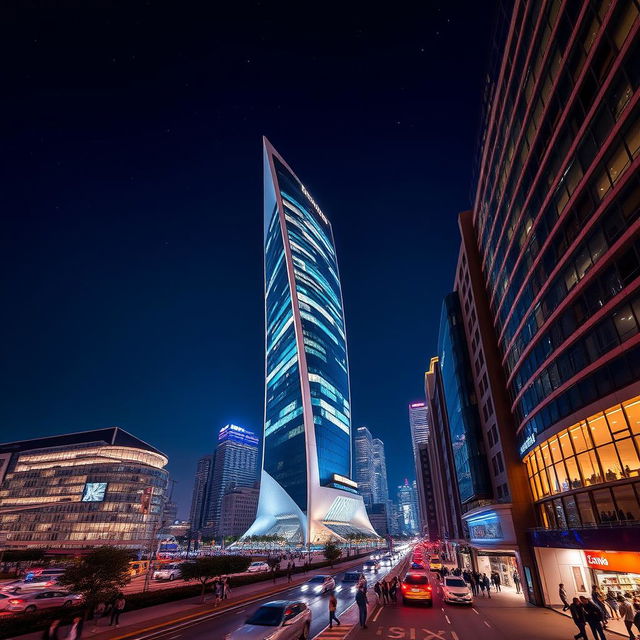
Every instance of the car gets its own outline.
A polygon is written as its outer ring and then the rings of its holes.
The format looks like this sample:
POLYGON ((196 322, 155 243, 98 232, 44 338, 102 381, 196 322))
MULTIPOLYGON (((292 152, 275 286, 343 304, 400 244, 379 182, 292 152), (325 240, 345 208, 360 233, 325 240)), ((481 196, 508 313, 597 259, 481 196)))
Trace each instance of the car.
POLYGON ((243 626, 225 636, 225 640, 305 640, 309 637, 312 614, 310 610, 304 602, 278 600, 263 604, 247 619, 243 626))
POLYGON ((35 592, 11 596, 8 601, 5 611, 15 613, 22 612, 27 613, 31 613, 38 610, 63 606, 68 607, 82 603, 83 598, 81 595, 73 594, 65 591, 53 590, 47 590, 43 591, 35 592))
POLYGON ((172 581, 181 577, 180 568, 180 563, 170 563, 161 566, 154 570, 152 577, 156 580, 165 580, 172 581))
POLYGON ((249 572, 256 572, 269 571, 269 565, 265 562, 256 561, 251 563, 250 564, 246 571, 249 572))
POLYGON ((472 604, 473 600, 472 593, 467 583, 462 577, 454 576, 446 576, 443 581, 442 588, 443 600, 448 603, 472 604))
POLYGON ((371 560, 367 560, 363 565, 363 569, 366 571, 371 571, 376 570, 379 568, 379 564, 377 561, 371 560))
POLYGON ((437 571, 441 570, 443 566, 441 561, 439 557, 437 556, 432 556, 430 560, 429 567, 431 571, 437 571))
POLYGON ((414 573, 410 572, 405 575, 400 586, 403 604, 406 604, 411 601, 425 603, 428 607, 433 607, 432 590, 428 576, 424 573, 414 573))
POLYGON ((345 573, 343 578, 340 584, 336 586, 335 590, 339 592, 343 591, 353 593, 357 592, 357 586, 361 579, 364 579, 364 574, 358 571, 349 571, 345 573))
POLYGON ((41 591, 45 589, 50 589, 56 586, 58 581, 58 576, 34 576, 29 579, 25 579, 15 580, 5 583, 0 586, 0 591, 6 593, 17 594, 26 592, 41 591))
POLYGON ((0 592, 0 612, 5 611, 8 605, 8 600, 14 597, 10 594, 0 592))
POLYGON ((383 566, 391 566, 393 562, 393 556, 390 554, 384 554, 380 559, 380 565, 383 566))
POLYGON ((425 565, 420 562, 413 561, 411 564, 410 568, 415 571, 425 570, 425 565))
POLYGON ((324 593, 331 590, 334 590, 336 586, 334 578, 330 575, 326 574, 318 575, 313 577, 305 583, 301 585, 301 591, 305 592, 324 593))

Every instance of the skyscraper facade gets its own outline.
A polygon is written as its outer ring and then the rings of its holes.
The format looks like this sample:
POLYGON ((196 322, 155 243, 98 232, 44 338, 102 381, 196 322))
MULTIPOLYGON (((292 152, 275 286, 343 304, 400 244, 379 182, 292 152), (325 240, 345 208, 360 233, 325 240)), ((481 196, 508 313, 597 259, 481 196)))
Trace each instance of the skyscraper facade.
POLYGON ((230 424, 223 427, 219 432, 217 446, 214 453, 207 521, 207 526, 215 536, 222 535, 221 526, 221 508, 224 494, 230 489, 236 487, 253 487, 257 480, 257 461, 259 441, 254 432, 239 426, 230 424))
POLYGON ((384 442, 378 438, 374 438, 372 442, 373 464, 373 482, 372 491, 374 504, 386 504, 389 499, 389 495, 387 475, 386 459, 384 442))
POLYGON ((417 457, 418 453, 418 448, 420 444, 426 444, 429 436, 429 427, 427 406, 425 402, 421 401, 419 402, 414 402, 409 405, 409 421, 414 461, 417 457))
POLYGON ((355 476, 355 480, 358 485, 358 492, 362 497, 366 507, 374 503, 374 486, 375 482, 374 469, 374 452, 372 435, 367 427, 361 426, 356 429, 356 434, 354 440, 355 476))
POLYGON ((206 526, 209 509, 211 480, 213 465, 213 455, 207 455, 198 460, 194 481, 190 513, 191 530, 195 532, 200 531, 206 526))
POLYGON ((334 241, 330 222, 303 184, 268 141, 264 138, 264 209, 266 368, 264 447, 261 487, 257 518, 246 535, 277 533, 296 543, 319 543, 331 538, 343 539, 350 533, 374 535, 356 484, 351 478, 351 413, 347 350, 342 295, 334 241))
POLYGON ((417 507, 415 493, 415 489, 406 478, 405 482, 397 487, 397 500, 400 518, 400 525, 401 533, 407 535, 414 535, 418 530, 418 524, 417 507))
MULTIPOLYGON (((532 563, 525 565, 525 584, 541 590, 546 604, 558 604, 557 583, 569 583, 575 591, 590 591, 591 583, 605 588, 624 567, 616 564, 615 551, 640 552, 639 537, 628 532, 640 518, 640 494, 637 479, 640 466, 640 262, 640 108, 638 98, 640 79, 639 10, 636 1, 547 3, 516 1, 496 74, 490 75, 472 223, 490 320, 497 344, 497 364, 505 373, 504 387, 511 417, 518 466, 524 465, 538 528, 530 532, 539 578, 532 563), (606 577, 600 568, 609 567, 606 577)), ((503 439, 489 454, 496 463, 494 486, 513 499, 519 479, 508 470, 503 439)), ((493 514, 490 523, 479 520, 479 531, 502 537, 493 514)))

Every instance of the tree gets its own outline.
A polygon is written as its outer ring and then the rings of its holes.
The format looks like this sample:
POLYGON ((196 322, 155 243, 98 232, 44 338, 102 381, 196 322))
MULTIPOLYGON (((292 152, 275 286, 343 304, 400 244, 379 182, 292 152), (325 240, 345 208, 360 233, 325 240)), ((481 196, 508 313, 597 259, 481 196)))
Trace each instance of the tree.
POLYGON ((328 541, 324 546, 323 552, 325 559, 329 561, 332 568, 334 562, 339 559, 342 554, 342 550, 332 541, 328 541))
POLYGON ((245 571, 251 560, 244 556, 210 556, 208 557, 199 557, 193 561, 184 563, 180 565, 181 577, 186 581, 195 580, 201 583, 202 587, 201 594, 201 602, 204 602, 205 594, 207 586, 212 583, 214 578, 221 575, 245 571))
POLYGON ((124 549, 106 546, 93 549, 89 554, 82 558, 66 569, 58 581, 61 586, 67 587, 70 591, 83 595, 87 612, 92 612, 98 602, 107 602, 116 597, 120 591, 130 580, 129 566, 130 558, 130 552, 124 549))

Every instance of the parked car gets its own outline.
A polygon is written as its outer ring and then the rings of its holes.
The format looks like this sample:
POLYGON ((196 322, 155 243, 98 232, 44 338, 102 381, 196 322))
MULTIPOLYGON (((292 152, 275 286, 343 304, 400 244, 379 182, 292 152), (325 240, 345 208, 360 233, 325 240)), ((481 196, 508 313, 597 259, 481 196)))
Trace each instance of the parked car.
POLYGON ((154 570, 152 577, 156 580, 165 580, 172 581, 181 577, 180 570, 180 563, 170 563, 159 567, 154 570))
POLYGON ((316 575, 305 583, 301 585, 301 591, 305 592, 310 591, 317 593, 324 593, 327 591, 335 589, 335 579, 330 575, 316 575))
POLYGON ((312 613, 305 603, 296 601, 288 601, 278 600, 261 605, 246 621, 244 625, 225 636, 225 640, 306 640, 309 636, 312 613))
POLYGON ((12 594, 3 593, 0 592, 0 612, 5 611, 9 603, 7 602, 12 598, 12 594))
POLYGON ((357 586, 360 580, 364 578, 364 574, 358 571, 350 571, 345 573, 343 578, 340 584, 335 587, 336 592, 347 591, 351 593, 355 593, 357 589, 357 586))
POLYGON ((247 572, 256 572, 269 571, 269 565, 265 562, 261 562, 257 561, 251 563, 247 569, 247 572))
POLYGON ((38 592, 26 593, 10 597, 5 611, 10 612, 21 612, 30 613, 38 610, 63 606, 68 607, 81 603, 83 599, 81 595, 73 594, 63 591, 57 591, 48 590, 38 592))
POLYGON ((463 578, 454 576, 445 576, 442 586, 443 600, 449 603, 472 604, 473 600, 471 591, 468 585, 463 578))
POLYGON ((406 604, 411 601, 415 601, 425 603, 428 607, 433 607, 432 590, 428 576, 424 573, 416 573, 409 572, 405 576, 401 583, 401 592, 403 604, 406 604))

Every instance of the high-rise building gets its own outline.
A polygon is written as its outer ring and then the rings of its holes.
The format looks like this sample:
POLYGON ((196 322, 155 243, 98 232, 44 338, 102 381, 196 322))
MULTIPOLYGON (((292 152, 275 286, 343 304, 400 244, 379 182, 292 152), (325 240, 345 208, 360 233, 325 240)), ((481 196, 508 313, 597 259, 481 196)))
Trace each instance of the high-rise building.
POLYGON ((409 405, 409 418, 410 430, 414 461, 417 457, 419 444, 427 443, 429 435, 429 429, 428 412, 426 402, 421 401, 419 402, 414 402, 409 405))
POLYGON ((374 451, 372 434, 367 427, 361 426, 356 429, 356 434, 354 440, 355 476, 355 480, 358 485, 358 493, 361 495, 366 506, 369 506, 375 502, 374 497, 375 471, 374 473, 374 451))
MULTIPOLYGON (((640 520, 640 495, 638 491, 640 402, 640 228, 637 223, 640 210, 640 106, 637 99, 640 80, 639 14, 637 1, 542 3, 526 0, 515 3, 495 74, 490 73, 473 211, 460 224, 478 250, 478 263, 473 272, 463 269, 459 281, 471 354, 496 500, 512 500, 512 512, 491 510, 467 518, 471 538, 502 547, 515 536, 507 527, 519 521, 525 500, 520 477, 523 463, 537 525, 530 533, 534 552, 521 563, 528 599, 558 605, 557 583, 571 584, 572 591, 590 593, 592 583, 604 587, 627 580, 618 552, 640 552, 640 536, 628 534, 630 524, 640 520), (477 306, 476 323, 466 291, 476 273, 475 292, 483 288, 488 302, 477 306), (483 316, 498 348, 478 349, 483 316)), ((517 540, 521 554, 526 540, 517 540)))
POLYGON ((347 348, 341 286, 331 224, 307 189, 268 141, 264 138, 264 228, 266 339, 266 383, 263 468, 257 518, 246 535, 277 533, 293 541, 312 545, 333 538, 341 540, 350 533, 375 535, 367 516, 363 501, 351 476, 351 414, 347 348))
POLYGON ((214 456, 207 521, 207 526, 216 537, 220 536, 221 508, 224 494, 230 489, 236 487, 253 487, 257 480, 257 461, 259 440, 255 433, 237 425, 230 424, 223 427, 219 432, 217 445, 214 456))
POLYGON ((222 499, 221 512, 221 521, 218 529, 220 538, 233 537, 238 537, 244 534, 249 528, 255 519, 258 501, 259 489, 255 487, 235 487, 228 490, 224 495, 222 499))
POLYGON ((387 475, 386 459, 384 442, 377 437, 372 440, 373 468, 373 478, 372 489, 373 503, 386 504, 389 499, 389 495, 387 475))
POLYGON ((3 472, 0 478, 0 528, 6 537, 4 546, 11 548, 30 547, 57 549, 77 549, 93 545, 116 545, 143 552, 147 549, 159 526, 168 482, 167 457, 153 447, 118 427, 107 428, 9 443, 0 445, 0 456, 3 472))
POLYGON ((211 481, 213 466, 213 455, 207 455, 198 460, 194 481, 194 485, 190 513, 190 520, 193 532, 200 531, 206 526, 209 509, 210 497, 211 481))
POLYGON ((161 521, 162 519, 163 526, 167 526, 173 524, 177 520, 177 516, 178 508, 176 503, 168 499, 164 504, 161 521))
POLYGON ((418 508, 421 532, 427 535, 429 540, 435 541, 440 539, 440 529, 436 507, 436 500, 434 486, 434 480, 431 471, 431 465, 429 460, 428 443, 421 443, 418 448, 418 455, 419 465, 417 482, 418 500, 418 508))
POLYGON ((416 492, 415 487, 410 484, 407 478, 405 482, 397 487, 397 496, 400 519, 400 525, 401 533, 407 535, 413 535, 418 532, 418 522, 417 509, 416 492))
POLYGON ((375 503, 367 507, 367 512, 371 523, 376 532, 382 537, 389 535, 389 516, 387 503, 375 503))

